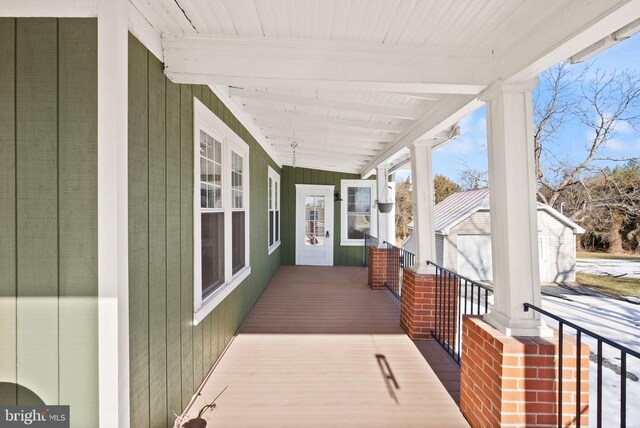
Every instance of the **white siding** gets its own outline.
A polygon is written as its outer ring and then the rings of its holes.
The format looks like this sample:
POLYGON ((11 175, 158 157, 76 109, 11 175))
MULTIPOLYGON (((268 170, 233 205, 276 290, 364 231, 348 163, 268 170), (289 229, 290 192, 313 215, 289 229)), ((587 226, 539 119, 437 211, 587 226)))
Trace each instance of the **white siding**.
MULTIPOLYGON (((549 245, 549 260, 548 269, 549 279, 553 282, 575 281, 575 236, 572 229, 546 212, 538 210, 538 232, 547 234, 549 245)), ((483 210, 475 213, 452 228, 450 234, 446 236, 436 235, 436 250, 438 263, 442 263, 444 267, 453 270, 457 270, 457 241, 458 235, 469 234, 489 234, 491 230, 489 211, 483 210), (442 243, 438 243, 441 237, 442 243)))

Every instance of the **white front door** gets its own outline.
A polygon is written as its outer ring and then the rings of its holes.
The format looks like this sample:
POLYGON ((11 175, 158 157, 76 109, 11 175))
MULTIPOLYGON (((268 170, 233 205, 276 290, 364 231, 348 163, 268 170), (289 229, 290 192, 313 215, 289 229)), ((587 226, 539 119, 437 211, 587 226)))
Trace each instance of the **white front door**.
POLYGON ((333 250, 334 232, 333 228, 334 208, 334 186, 308 185, 296 185, 296 265, 312 265, 329 266, 333 265, 333 250))

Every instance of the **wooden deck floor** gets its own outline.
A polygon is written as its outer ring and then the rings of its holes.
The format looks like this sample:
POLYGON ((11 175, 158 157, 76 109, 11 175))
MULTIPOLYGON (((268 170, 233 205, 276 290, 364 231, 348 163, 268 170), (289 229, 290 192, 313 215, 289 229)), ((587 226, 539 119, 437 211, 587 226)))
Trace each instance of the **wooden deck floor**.
MULTIPOLYGON (((298 267, 282 266, 249 316, 240 331, 203 386, 200 394, 186 412, 191 417, 227 387, 218 400, 216 408, 204 416, 209 426, 236 427, 448 427, 468 426, 454 401, 418 349, 398 325, 399 304, 388 291, 372 291, 366 284, 366 270, 362 268, 336 267, 298 267)), ((435 365, 441 361, 435 357, 435 365)))

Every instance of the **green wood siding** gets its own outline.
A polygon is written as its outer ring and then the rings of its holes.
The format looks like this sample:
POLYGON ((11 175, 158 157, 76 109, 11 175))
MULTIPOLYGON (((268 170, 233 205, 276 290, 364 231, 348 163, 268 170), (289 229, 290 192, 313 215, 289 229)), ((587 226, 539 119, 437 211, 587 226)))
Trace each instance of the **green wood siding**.
POLYGON ((67 404, 72 407, 72 427, 92 427, 98 424, 97 224, 97 24, 95 19, 19 19, 1 18, 0 23, 0 303, 0 380, 20 384, 20 389, 0 389, 0 404, 26 404, 35 401, 29 389, 47 404, 67 404))
POLYGON ((174 84, 164 77, 161 63, 131 34, 129 41, 129 228, 131 425, 137 428, 173 426, 173 412, 179 414, 187 404, 251 309, 280 265, 280 251, 267 255, 267 166, 280 169, 217 97, 206 86, 174 84), (199 99, 250 145, 250 255, 251 275, 197 326, 193 326, 193 140, 193 96, 199 99))
MULTIPOLYGON (((296 212, 296 184, 327 185, 334 185, 336 192, 341 190, 341 179, 360 179, 360 175, 354 174, 284 166, 281 172, 281 222, 282 228, 281 261, 283 265, 295 265, 296 242, 295 238, 296 212)), ((364 262, 364 248, 359 246, 340 246, 341 226, 341 202, 334 202, 334 265, 362 266, 364 262)), ((346 195, 341 195, 345 199, 346 195)))

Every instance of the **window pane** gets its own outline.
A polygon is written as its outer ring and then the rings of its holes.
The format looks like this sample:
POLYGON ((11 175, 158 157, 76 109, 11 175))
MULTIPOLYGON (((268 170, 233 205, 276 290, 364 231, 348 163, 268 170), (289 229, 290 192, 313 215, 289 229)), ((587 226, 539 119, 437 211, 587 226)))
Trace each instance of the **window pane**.
POLYGON ((274 241, 275 230, 274 219, 274 211, 269 211, 269 246, 273 245, 274 241))
POLYGON ((349 213, 370 214, 371 210, 371 189, 368 187, 348 187, 348 194, 347 209, 349 213))
POLYGON ((272 204, 272 195, 273 185, 273 181, 271 177, 269 177, 268 182, 268 209, 271 210, 273 205, 272 204))
POLYGON ((358 215, 348 214, 348 239, 364 239, 364 234, 371 234, 371 215, 358 215))
POLYGON ((232 152, 232 208, 243 208, 243 158, 235 152, 232 152))
POLYGON ((277 242, 280 240, 279 233, 279 211, 275 211, 275 242, 277 242))
POLYGON ((224 217, 223 213, 203 213, 201 216, 201 241, 202 245, 201 249, 202 257, 202 294, 204 298, 224 283, 224 217))
POLYGON ((245 212, 232 212, 232 272, 234 274, 241 270, 245 265, 245 212))

